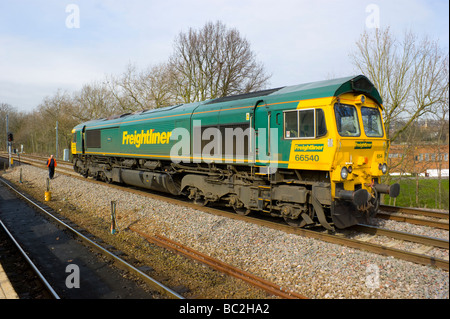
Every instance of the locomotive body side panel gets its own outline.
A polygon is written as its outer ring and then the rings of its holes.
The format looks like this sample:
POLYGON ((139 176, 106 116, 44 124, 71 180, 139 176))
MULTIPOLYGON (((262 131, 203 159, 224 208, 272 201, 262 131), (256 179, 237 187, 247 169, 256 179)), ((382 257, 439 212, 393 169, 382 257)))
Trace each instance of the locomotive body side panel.
POLYGON ((347 227, 363 221, 377 212, 381 193, 389 193, 393 198, 399 194, 399 185, 380 185, 382 175, 386 173, 386 156, 389 142, 386 138, 381 114, 382 102, 377 91, 365 76, 356 76, 274 89, 130 114, 82 123, 74 128, 71 146, 75 171, 86 177, 90 176, 108 182, 122 182, 155 190, 184 195, 201 204, 221 201, 243 215, 255 210, 284 218, 290 224, 301 227, 318 223, 329 229, 347 227))

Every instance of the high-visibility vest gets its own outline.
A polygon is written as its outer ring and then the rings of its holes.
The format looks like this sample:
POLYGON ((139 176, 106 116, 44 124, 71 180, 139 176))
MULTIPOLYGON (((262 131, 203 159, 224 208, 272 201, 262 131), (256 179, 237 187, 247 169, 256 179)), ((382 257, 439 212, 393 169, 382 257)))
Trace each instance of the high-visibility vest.
POLYGON ((47 162, 47 167, 49 167, 52 160, 54 161, 54 167, 58 166, 57 165, 56 160, 53 158, 54 159, 50 158, 49 158, 47 162))

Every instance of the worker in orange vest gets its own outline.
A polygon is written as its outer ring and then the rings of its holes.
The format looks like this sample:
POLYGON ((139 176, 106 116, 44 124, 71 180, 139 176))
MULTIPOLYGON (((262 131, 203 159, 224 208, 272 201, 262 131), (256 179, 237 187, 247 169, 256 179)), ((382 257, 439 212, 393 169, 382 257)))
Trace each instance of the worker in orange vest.
POLYGON ((49 159, 47 161, 47 166, 49 170, 49 178, 52 180, 55 172, 55 168, 57 165, 55 158, 54 158, 52 154, 49 159))

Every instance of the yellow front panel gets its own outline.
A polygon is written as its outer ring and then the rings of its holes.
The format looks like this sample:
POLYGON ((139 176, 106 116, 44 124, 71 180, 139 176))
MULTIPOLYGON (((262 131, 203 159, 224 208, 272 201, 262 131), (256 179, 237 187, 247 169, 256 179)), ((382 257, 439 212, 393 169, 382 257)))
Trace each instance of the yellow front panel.
POLYGON ((332 196, 334 196, 335 183, 343 183, 345 190, 355 190, 355 185, 360 184, 362 188, 370 190, 368 185, 372 183, 373 178, 380 177, 382 174, 379 168, 380 163, 386 163, 386 150, 388 146, 388 142, 385 136, 381 137, 366 137, 361 115, 361 106, 377 108, 377 104, 367 96, 361 104, 361 96, 349 93, 341 95, 338 99, 334 97, 304 100, 299 103, 297 109, 313 109, 320 108, 324 110, 327 130, 327 134, 319 138, 300 138, 291 140, 288 168, 293 169, 329 171, 332 184, 332 196), (334 105, 339 100, 341 104, 352 105, 357 109, 360 132, 360 136, 341 136, 337 131, 334 105), (352 171, 344 181, 341 177, 341 168, 351 166, 352 171))

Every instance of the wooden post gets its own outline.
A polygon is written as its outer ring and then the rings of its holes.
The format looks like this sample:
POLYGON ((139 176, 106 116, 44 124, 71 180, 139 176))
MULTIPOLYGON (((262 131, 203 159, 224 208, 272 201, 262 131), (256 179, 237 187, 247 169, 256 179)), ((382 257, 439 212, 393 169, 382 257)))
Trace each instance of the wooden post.
POLYGON ((111 234, 113 234, 113 235, 117 233, 118 229, 116 229, 116 201, 111 201, 111 234))

